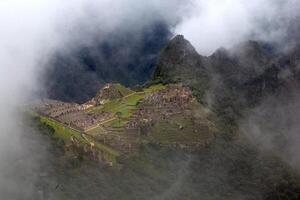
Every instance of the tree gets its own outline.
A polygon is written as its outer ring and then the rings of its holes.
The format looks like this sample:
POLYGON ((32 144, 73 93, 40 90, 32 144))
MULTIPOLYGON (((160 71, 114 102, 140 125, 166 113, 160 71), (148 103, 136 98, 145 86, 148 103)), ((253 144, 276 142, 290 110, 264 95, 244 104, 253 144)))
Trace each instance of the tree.
POLYGON ((119 123, 119 126, 121 124, 121 120, 122 114, 121 112, 118 112, 115 114, 118 119, 119 123))

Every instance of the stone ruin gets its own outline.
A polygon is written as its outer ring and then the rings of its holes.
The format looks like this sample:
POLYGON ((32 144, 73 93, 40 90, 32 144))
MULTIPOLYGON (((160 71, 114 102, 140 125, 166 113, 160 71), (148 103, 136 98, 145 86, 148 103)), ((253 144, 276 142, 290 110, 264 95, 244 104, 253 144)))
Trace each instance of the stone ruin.
POLYGON ((68 103, 56 101, 48 100, 48 101, 43 103, 36 106, 35 109, 38 113, 49 118, 57 121, 63 124, 71 127, 78 130, 78 131, 82 131, 85 132, 85 131, 93 128, 98 126, 98 124, 113 117, 110 113, 103 113, 99 114, 89 113, 85 112, 82 106, 74 103, 68 103))
POLYGON ((179 85, 170 85, 165 89, 156 93, 148 95, 139 105, 139 108, 135 112, 131 118, 130 122, 126 124, 125 128, 129 130, 135 130, 148 129, 155 124, 158 120, 170 118, 172 115, 179 114, 185 111, 189 106, 195 100, 190 89, 186 87, 179 85))

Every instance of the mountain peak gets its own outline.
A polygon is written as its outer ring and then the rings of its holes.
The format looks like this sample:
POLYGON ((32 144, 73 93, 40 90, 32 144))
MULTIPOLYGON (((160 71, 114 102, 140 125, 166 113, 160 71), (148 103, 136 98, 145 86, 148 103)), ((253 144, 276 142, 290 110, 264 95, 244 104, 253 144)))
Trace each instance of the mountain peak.
POLYGON ((194 68, 194 66, 201 62, 201 57, 196 51, 189 41, 186 40, 183 35, 177 35, 173 38, 169 42, 161 52, 158 60, 154 74, 154 79, 161 78, 166 81, 169 82, 174 82, 178 81, 174 79, 170 80, 169 78, 173 77, 175 76, 173 75, 178 73, 178 75, 184 71, 190 68, 194 68))
POLYGON ((179 35, 181 34, 177 35, 172 39, 175 40, 184 40, 184 35, 179 35))
POLYGON ((168 52, 181 57, 188 54, 193 55, 197 55, 198 57, 198 54, 195 49, 189 41, 185 39, 183 35, 176 35, 168 44, 164 50, 168 51, 168 52))
POLYGON ((177 35, 169 42, 161 52, 159 57, 153 77, 154 81, 160 81, 164 83, 177 83, 179 82, 192 87, 197 85, 199 89, 199 96, 203 96, 206 89, 208 85, 208 62, 207 57, 204 57, 198 54, 196 50, 189 41, 185 39, 183 35, 177 35))
POLYGON ((173 43, 173 44, 178 43, 185 43, 187 41, 184 37, 183 35, 177 35, 170 40, 170 44, 173 43))

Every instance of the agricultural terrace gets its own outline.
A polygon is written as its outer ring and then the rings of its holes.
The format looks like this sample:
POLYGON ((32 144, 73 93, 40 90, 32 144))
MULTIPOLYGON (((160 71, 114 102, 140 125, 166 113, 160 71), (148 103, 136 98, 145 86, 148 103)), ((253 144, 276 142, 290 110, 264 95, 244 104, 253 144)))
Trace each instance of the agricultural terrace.
POLYGON ((110 113, 114 116, 114 120, 110 121, 106 124, 105 123, 106 126, 117 127, 122 127, 129 122, 131 117, 136 110, 139 103, 142 100, 148 95, 155 93, 166 88, 166 86, 161 84, 157 84, 159 85, 154 85, 144 89, 143 91, 139 92, 135 92, 128 95, 122 98, 118 99, 112 100, 100 106, 94 107, 95 108, 89 110, 90 113, 97 114, 106 113, 110 113))
MULTIPOLYGON (((67 146, 72 146, 77 148, 83 148, 85 152, 88 146, 92 147, 91 148, 93 160, 96 155, 104 155, 105 159, 110 162, 114 162, 119 155, 132 151, 138 146, 139 138, 135 135, 124 134, 124 125, 129 122, 132 115, 135 111, 140 101, 148 95, 164 89, 165 85, 155 85, 145 89, 140 92, 135 92, 124 87, 119 84, 114 84, 112 85, 108 85, 101 90, 94 99, 99 97, 99 95, 107 99, 103 105, 95 106, 87 110, 81 108, 81 105, 67 103, 56 101, 45 101, 35 107, 41 122, 53 128, 54 132, 53 137, 67 146), (116 97, 118 93, 122 98, 109 100, 106 98, 116 97), (82 128, 75 124, 79 122, 83 124, 82 128), (109 91, 113 92, 115 94, 110 95, 109 91)), ((97 159, 103 160, 103 156, 97 159)))

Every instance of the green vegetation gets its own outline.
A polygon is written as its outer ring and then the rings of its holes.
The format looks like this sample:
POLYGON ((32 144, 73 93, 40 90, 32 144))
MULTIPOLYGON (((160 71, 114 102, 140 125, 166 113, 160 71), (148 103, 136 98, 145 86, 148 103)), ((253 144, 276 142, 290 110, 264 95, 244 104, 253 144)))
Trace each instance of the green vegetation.
POLYGON ((67 127, 61 124, 60 123, 45 117, 41 116, 39 116, 40 120, 40 122, 44 124, 53 128, 54 129, 53 138, 59 140, 57 141, 63 140, 64 144, 68 144, 70 141, 70 139, 72 136, 79 140, 81 145, 86 145, 84 144, 90 145, 90 143, 94 143, 96 148, 103 152, 105 159, 106 159, 114 163, 116 162, 116 156, 117 158, 120 154, 119 152, 109 147, 108 146, 95 141, 93 138, 87 135, 83 134, 82 133, 67 127))
MULTIPOLYGON (((145 96, 159 91, 166 88, 166 86, 161 84, 157 84, 144 89, 142 92, 137 92, 131 93, 123 98, 109 101, 107 102, 103 105, 97 107, 90 110, 90 112, 95 113, 100 113, 107 112, 116 115, 116 113, 120 113, 120 116, 119 121, 115 120, 114 121, 110 121, 107 125, 112 126, 124 126, 130 119, 130 118, 136 109, 138 104, 141 100, 145 98, 145 96)), ((120 87, 124 87, 122 86, 120 85, 120 87)))
POLYGON ((82 136, 84 137, 86 141, 92 142, 94 143, 96 148, 102 151, 104 154, 105 159, 110 161, 114 163, 116 163, 116 158, 121 155, 120 154, 118 151, 107 146, 98 142, 95 142, 94 139, 87 135, 82 136))
MULTIPOLYGON (((208 120, 208 113, 209 111, 202 106, 195 102, 190 109, 193 114, 182 114, 172 117, 172 120, 162 120, 155 124, 155 126, 151 128, 151 134, 145 137, 145 139, 151 142, 156 143, 166 144, 181 143, 193 143, 197 142, 201 143, 206 141, 217 131, 208 120), (203 125, 195 124, 197 120, 205 123, 203 125)), ((119 99, 110 101, 101 106, 94 108, 91 112, 97 112, 101 113, 104 112, 108 112, 114 115, 115 119, 105 124, 105 127, 109 127, 109 130, 114 133, 119 134, 119 129, 123 130, 124 125, 129 122, 132 115, 135 111, 140 101, 148 95, 153 94, 162 90, 168 86, 161 84, 157 84, 149 87, 145 88, 140 92, 136 92, 124 98, 119 99)), ((103 134, 105 130, 102 128, 98 128, 98 129, 91 131, 90 134, 103 134)), ((170 91, 170 98, 173 94, 170 91)), ((143 127, 146 129, 148 127, 143 127)))
POLYGON ((126 125, 128 121, 128 119, 120 118, 121 119, 116 119, 112 121, 105 125, 115 128, 121 128, 125 126, 123 125, 126 125))
POLYGON ((166 85, 159 83, 161 84, 152 85, 149 87, 144 89, 144 91, 146 94, 150 94, 156 92, 158 92, 166 88, 166 85))
POLYGON ((103 105, 101 109, 102 111, 111 113, 115 115, 118 112, 120 112, 123 117, 123 118, 128 117, 132 114, 133 109, 137 108, 135 107, 137 106, 133 104, 137 104, 137 102, 142 98, 136 98, 136 102, 128 102, 128 98, 124 98, 126 99, 118 100, 114 100, 107 103, 103 105))
POLYGON ((79 140, 80 142, 87 143, 87 141, 83 138, 81 133, 65 126, 64 126, 60 123, 45 117, 41 116, 38 117, 40 117, 40 121, 45 124, 52 127, 54 130, 55 131, 53 137, 58 139, 62 139, 65 143, 69 143, 72 136, 79 140))
MULTIPOLYGON (((124 127, 129 121, 133 119, 132 116, 139 107, 140 102, 149 95, 154 94, 162 90, 167 88, 167 86, 162 84, 158 84, 150 86, 138 92, 133 92, 118 84, 114 84, 112 87, 119 88, 116 90, 122 90, 124 94, 126 93, 127 95, 117 99, 107 100, 107 102, 100 106, 91 109, 87 112, 96 114, 99 113, 110 113, 111 117, 100 125, 90 130, 85 134, 57 121, 45 117, 41 117, 41 122, 53 128, 54 130, 54 137, 63 140, 65 144, 70 143, 71 137, 75 137, 79 141, 80 145, 93 145, 96 149, 100 150, 107 160, 114 162, 116 162, 116 157, 120 156, 122 150, 115 146, 120 141, 122 141, 122 145, 131 145, 132 141, 124 135, 124 127)), ((151 129, 151 134, 145 139, 151 142, 165 144, 182 143, 186 144, 196 142, 203 140, 207 140, 207 137, 211 136, 210 131, 206 131, 209 133, 198 133, 194 130, 195 126, 193 121, 194 117, 183 115, 179 115, 166 120, 158 121, 151 129)), ((141 132, 145 133, 145 138, 150 127, 146 124, 141 124, 141 132)), ((203 118, 206 118, 207 113, 203 111, 203 118)), ((173 95, 172 91, 169 91, 169 95, 173 95)), ((156 109, 156 105, 153 105, 153 109, 156 109)), ((110 96, 109 91, 106 96, 110 96)), ((164 113, 168 112, 166 109, 164 113)), ((153 116, 155 119, 155 114, 153 116)))
POLYGON ((98 113, 103 113, 103 112, 112 114, 112 118, 104 122, 105 128, 101 126, 89 131, 88 133, 84 133, 61 123, 55 120, 46 117, 38 116, 41 122, 46 125, 54 129, 53 137, 63 142, 63 144, 71 144, 71 138, 74 137, 79 141, 79 145, 83 146, 86 145, 93 145, 101 154, 105 160, 113 163, 113 166, 116 162, 116 160, 121 154, 118 150, 109 146, 102 142, 101 138, 104 138, 104 141, 109 141, 116 140, 116 138, 121 138, 121 134, 123 130, 124 125, 129 121, 131 116, 134 112, 137 107, 138 103, 145 97, 146 93, 144 92, 135 92, 119 84, 114 84, 106 89, 110 90, 103 93, 103 98, 108 97, 117 97, 117 99, 107 99, 107 102, 103 105, 92 109, 87 112, 98 113), (100 138, 99 142, 96 138, 100 138), (119 95, 122 98, 118 98, 119 95))
POLYGON ((87 132, 87 134, 92 136, 96 136, 100 134, 106 134, 106 131, 100 126, 87 132))
POLYGON ((193 118, 189 116, 178 115, 172 117, 172 122, 163 120, 157 123, 153 128, 150 135, 146 137, 150 142, 157 143, 165 144, 180 143, 190 143, 199 142, 199 143, 207 141, 213 135, 212 132, 213 128, 209 127, 209 123, 208 122, 201 126, 200 125, 196 125, 193 118))
POLYGON ((113 84, 114 87, 124 96, 130 95, 131 94, 135 92, 127 88, 120 84, 113 84))
POLYGON ((114 115, 118 112, 121 112, 123 117, 130 117, 130 116, 132 113, 132 111, 140 100, 145 96, 138 93, 135 93, 130 96, 125 97, 125 98, 113 100, 109 101, 103 105, 102 105, 91 110, 90 112, 97 113, 101 113, 106 112, 110 113, 114 115))

